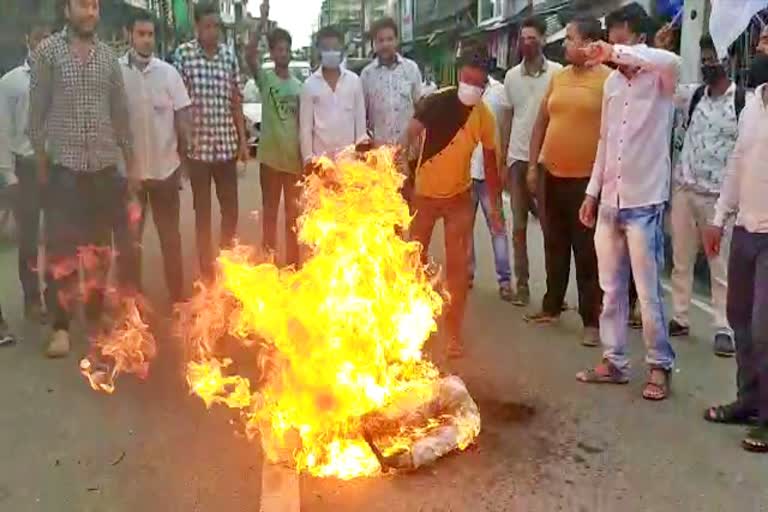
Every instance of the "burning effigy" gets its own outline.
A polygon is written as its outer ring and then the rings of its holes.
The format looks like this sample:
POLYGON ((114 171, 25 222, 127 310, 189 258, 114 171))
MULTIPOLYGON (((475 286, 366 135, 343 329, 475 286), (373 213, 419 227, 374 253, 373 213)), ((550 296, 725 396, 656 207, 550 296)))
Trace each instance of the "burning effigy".
POLYGON ((363 159, 351 154, 320 162, 318 171, 304 180, 303 211, 298 227, 299 239, 310 254, 300 269, 282 269, 243 246, 222 253, 218 259, 218 279, 211 286, 198 285, 198 294, 177 310, 177 327, 187 355, 186 377, 191 393, 200 397, 208 407, 219 405, 239 410, 249 436, 258 436, 269 461, 286 461, 298 470, 317 476, 347 479, 376 474, 387 468, 417 468, 448 452, 467 448, 481 431, 479 410, 459 377, 443 375, 423 353, 424 344, 435 331, 445 298, 437 291, 420 259, 420 246, 399 236, 410 225, 410 212, 400 193, 404 178, 395 165, 391 149, 369 151, 363 159), (233 354, 254 354, 257 364, 251 369, 233 354))

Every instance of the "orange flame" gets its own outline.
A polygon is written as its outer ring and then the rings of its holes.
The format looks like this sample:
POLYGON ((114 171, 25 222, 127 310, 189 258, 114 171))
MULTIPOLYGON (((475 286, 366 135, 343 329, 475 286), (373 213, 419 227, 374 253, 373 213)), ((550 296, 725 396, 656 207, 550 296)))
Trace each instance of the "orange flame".
POLYGON ((142 379, 147 379, 151 360, 156 356, 157 350, 155 340, 148 326, 142 318, 136 296, 120 299, 118 319, 109 332, 98 334, 93 341, 91 355, 81 360, 80 371, 94 390, 112 394, 115 389, 115 382, 121 373, 131 373, 142 379))
POLYGON ((404 179, 394 166, 390 149, 369 152, 364 162, 343 156, 335 162, 321 160, 321 171, 304 180, 305 213, 300 221, 299 240, 311 249, 311 256, 300 270, 282 270, 269 263, 253 264, 254 254, 244 247, 222 253, 218 261, 221 279, 210 288, 201 287, 190 303, 180 308, 178 321, 188 354, 187 378, 191 392, 201 397, 208 406, 219 404, 242 410, 248 434, 259 434, 269 460, 290 459, 297 469, 319 476, 334 476, 345 479, 375 474, 381 470, 381 457, 405 450, 427 434, 448 423, 460 431, 458 447, 464 449, 479 432, 479 422, 455 418, 424 418, 412 411, 428 409, 437 396, 440 381, 438 369, 422 355, 424 343, 437 328, 435 319, 441 312, 443 299, 434 289, 419 258, 420 247, 399 237, 396 230, 407 229, 411 218, 399 191, 404 179), (246 370, 224 356, 230 336, 246 347, 259 348, 258 388, 236 372, 246 370), (394 428, 380 430, 371 418, 386 409, 390 417, 404 417, 394 428), (366 436, 382 446, 378 456, 366 436))

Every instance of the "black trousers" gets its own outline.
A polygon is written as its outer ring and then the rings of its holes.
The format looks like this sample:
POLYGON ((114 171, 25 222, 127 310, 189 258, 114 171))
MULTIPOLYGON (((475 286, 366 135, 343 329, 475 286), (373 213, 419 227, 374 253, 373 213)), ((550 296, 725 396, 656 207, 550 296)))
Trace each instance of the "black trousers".
POLYGON ((220 248, 228 248, 232 246, 236 233, 239 213, 238 194, 238 181, 236 161, 208 162, 189 160, 188 169, 192 189, 195 214, 197 247, 200 271, 203 278, 209 281, 214 279, 214 261, 215 257, 212 246, 211 195, 211 187, 214 182, 221 213, 220 248))
POLYGON ((45 226, 47 254, 46 275, 46 300, 48 311, 52 315, 54 330, 68 329, 74 306, 80 296, 78 270, 81 265, 85 274, 83 282, 85 311, 88 321, 97 321, 101 315, 106 287, 106 279, 112 254, 112 234, 125 209, 126 194, 125 179, 121 177, 114 166, 95 172, 78 172, 59 165, 53 165, 50 170, 45 205, 45 226))
POLYGON ((557 317, 561 310, 569 282, 571 257, 572 251, 574 256, 579 299, 579 311, 585 327, 597 327, 599 323, 600 306, 602 301, 602 294, 599 284, 596 253, 594 242, 594 230, 586 227, 579 221, 579 211, 590 178, 558 178, 546 171, 544 190, 546 207, 544 211, 545 261, 547 276, 547 291, 543 301, 543 311, 557 317))
POLYGON ((142 280, 142 242, 147 210, 151 208, 153 221, 157 230, 161 248, 165 277, 171 301, 175 303, 183 300, 183 268, 181 236, 179 227, 180 216, 179 172, 178 170, 165 180, 145 180, 137 195, 141 209, 141 219, 138 226, 133 225, 127 215, 123 215, 115 231, 115 242, 118 254, 117 258, 118 276, 121 285, 125 290, 140 291, 142 280))
POLYGON ((40 221, 42 200, 42 190, 37 178, 37 167, 33 158, 21 158, 17 156, 15 160, 15 170, 18 182, 17 195, 14 199, 14 212, 17 223, 19 248, 18 255, 18 272, 24 295, 25 304, 39 305, 41 301, 38 271, 38 252, 40 221))
POLYGON ((275 253, 277 252, 277 229, 278 211, 282 195, 284 200, 285 214, 286 265, 299 266, 299 248, 296 229, 299 212, 300 191, 299 182, 302 175, 278 171, 262 163, 260 171, 260 181, 262 192, 262 241, 265 250, 275 253))
POLYGON ((734 229, 731 248, 728 275, 728 319, 735 333, 737 370, 738 400, 741 406, 757 415, 761 424, 768 427, 768 234, 760 233, 751 233, 738 226, 734 229))

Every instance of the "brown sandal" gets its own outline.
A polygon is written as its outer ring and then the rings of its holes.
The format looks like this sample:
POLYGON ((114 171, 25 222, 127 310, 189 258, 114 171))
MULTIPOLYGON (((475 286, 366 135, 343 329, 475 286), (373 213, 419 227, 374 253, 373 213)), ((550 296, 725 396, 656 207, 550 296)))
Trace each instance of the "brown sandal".
POLYGON ((607 361, 593 368, 580 372, 576 375, 577 380, 583 383, 600 384, 627 384, 630 380, 623 372, 607 361))
POLYGON ((671 390, 670 382, 671 378, 671 373, 667 370, 660 368, 652 368, 649 373, 649 377, 642 394, 644 399, 651 401, 662 401, 669 397, 671 390), (661 381, 659 380, 658 375, 663 375, 661 381))

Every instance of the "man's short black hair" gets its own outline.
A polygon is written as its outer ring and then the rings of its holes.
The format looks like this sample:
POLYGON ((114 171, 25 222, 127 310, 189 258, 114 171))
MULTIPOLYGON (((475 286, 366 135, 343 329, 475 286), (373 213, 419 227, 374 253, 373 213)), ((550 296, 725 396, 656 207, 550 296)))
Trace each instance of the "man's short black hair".
POLYGON ((292 46, 292 38, 290 34, 287 30, 280 28, 276 28, 268 34, 267 39, 269 48, 272 49, 280 42, 286 42, 288 46, 292 46))
POLYGON ((700 50, 707 50, 716 51, 716 47, 712 38, 709 34, 704 34, 706 35, 702 36, 699 42, 700 50))
POLYGON ((525 19, 521 24, 521 28, 533 28, 542 36, 546 35, 547 29, 546 23, 542 17, 536 16, 532 16, 525 19))
POLYGON ((24 23, 24 34, 28 36, 32 35, 36 31, 42 29, 49 29, 47 30, 53 29, 54 23, 47 19, 40 17, 34 16, 30 16, 24 23))
POLYGON ((472 67, 480 69, 486 72, 490 72, 490 58, 486 46, 479 44, 471 44, 462 48, 461 52, 458 59, 458 63, 460 67, 472 67))
POLYGON ((617 25, 626 23, 629 28, 634 34, 639 35, 648 34, 650 25, 650 18, 644 8, 636 2, 633 2, 613 11, 606 16, 606 26, 609 30, 617 25))
POLYGON ((205 17, 211 15, 220 16, 220 11, 217 3, 209 0, 202 0, 194 6, 194 19, 197 24, 205 17))
POLYGON ((344 42, 344 37, 342 33, 335 27, 331 26, 327 26, 322 28, 317 32, 316 37, 316 44, 320 45, 319 44, 321 40, 326 39, 332 38, 336 39, 343 44, 344 42))
POLYGON ((375 39, 378 33, 383 30, 391 29, 396 37, 398 37, 399 33, 397 24, 393 18, 389 17, 385 17, 375 21, 372 25, 370 31, 370 38, 375 39))
POLYGON ((156 27, 156 21, 153 15, 149 12, 143 9, 139 9, 136 13, 132 15, 128 22, 127 27, 129 31, 132 31, 137 23, 141 23, 146 22, 151 23, 156 27))
POLYGON ((602 39, 604 32, 600 21, 593 16, 585 14, 578 14, 571 19, 570 23, 573 23, 581 38, 590 41, 597 41, 602 39))

